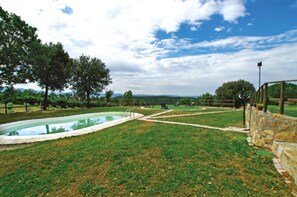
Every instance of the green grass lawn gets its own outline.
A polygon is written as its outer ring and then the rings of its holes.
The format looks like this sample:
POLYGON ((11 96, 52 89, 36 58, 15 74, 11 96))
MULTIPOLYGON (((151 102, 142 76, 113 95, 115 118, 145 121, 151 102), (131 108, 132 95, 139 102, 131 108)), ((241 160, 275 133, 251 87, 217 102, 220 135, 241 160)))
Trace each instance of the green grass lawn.
MULTIPOLYGON (((219 111, 223 111, 234 110, 232 109, 226 108, 222 108, 208 107, 205 109, 204 109, 201 107, 187 107, 173 106, 169 106, 169 110, 174 110, 170 112, 167 112, 169 113, 158 115, 161 116, 177 115, 184 114, 190 114, 201 113, 210 112, 219 111)), ((158 117, 157 115, 156 117, 158 117)))
MULTIPOLYGON (((38 143, 19 149, 0 152, 0 196, 43 196, 47 195, 54 196, 128 196, 132 195, 139 196, 187 196, 191 195, 206 196, 291 196, 290 190, 274 167, 271 156, 255 154, 260 150, 247 145, 246 134, 205 129, 187 126, 148 122, 135 120, 94 133, 86 135, 51 141, 38 143)), ((66 114, 85 113, 101 110, 97 109, 81 110, 67 112, 63 110, 59 112, 45 112, 52 116, 66 114)), ((158 112, 157 110, 150 110, 137 108, 133 110, 147 115, 158 112)), ((117 111, 121 109, 115 108, 107 110, 117 111)), ((225 122, 222 117, 216 121, 225 122)), ((42 117, 39 113, 34 117, 42 117)), ((35 113, 28 113, 29 117, 35 113)), ((229 116, 234 112, 228 112, 229 116)))
POLYGON ((180 117, 163 118, 159 120, 164 120, 176 122, 180 122, 187 123, 205 125, 218 127, 222 127, 222 128, 230 126, 243 127, 243 111, 239 110, 236 111, 232 110, 234 111, 229 111, 221 113, 213 114, 206 114, 190 116, 180 117))
MULTIPOLYGON (((289 116, 296 117, 297 117, 297 105, 285 105, 284 108, 284 114, 289 116)), ((279 113, 280 109, 278 105, 268 105, 267 109, 273 113, 279 113)))

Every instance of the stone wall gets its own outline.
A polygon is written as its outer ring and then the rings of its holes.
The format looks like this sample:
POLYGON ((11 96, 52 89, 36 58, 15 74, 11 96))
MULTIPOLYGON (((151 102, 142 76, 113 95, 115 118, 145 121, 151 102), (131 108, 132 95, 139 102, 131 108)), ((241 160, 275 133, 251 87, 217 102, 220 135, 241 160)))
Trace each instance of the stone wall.
POLYGON ((274 140, 281 142, 286 142, 297 143, 297 118, 278 114, 274 114, 269 112, 266 113, 254 107, 248 106, 246 112, 246 124, 249 129, 248 138, 249 143, 256 146, 263 147, 271 149, 274 140))

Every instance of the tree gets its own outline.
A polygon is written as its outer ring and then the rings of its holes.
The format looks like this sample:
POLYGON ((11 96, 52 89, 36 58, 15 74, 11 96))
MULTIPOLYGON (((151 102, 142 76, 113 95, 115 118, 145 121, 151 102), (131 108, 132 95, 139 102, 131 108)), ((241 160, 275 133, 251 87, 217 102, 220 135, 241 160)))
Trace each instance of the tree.
POLYGON ((133 95, 132 91, 130 90, 128 91, 126 91, 122 97, 122 104, 126 106, 132 106, 134 104, 133 95))
MULTIPOLYGON (((297 96, 297 85, 292 83, 285 83, 285 98, 296 98, 297 96)), ((268 93, 269 97, 275 98, 279 98, 280 96, 281 86, 280 88, 280 83, 275 83, 277 84, 274 84, 268 87, 268 93)))
POLYGON ((114 93, 112 90, 107 90, 105 93, 105 99, 107 103, 111 101, 111 98, 114 93))
POLYGON ((208 106, 212 105, 214 101, 216 98, 215 96, 207 92, 202 95, 198 97, 198 104, 204 106, 208 105, 208 106))
POLYGON ((254 94, 255 93, 255 89, 253 85, 253 84, 244 80, 239 80, 237 81, 233 81, 224 83, 224 84, 216 89, 216 92, 215 90, 218 99, 223 100, 231 99, 236 101, 235 105, 237 106, 235 107, 239 107, 241 102, 240 101, 238 96, 243 90, 243 89, 250 95, 254 94))
POLYGON ((243 89, 249 93, 251 96, 255 91, 254 85, 244 80, 239 80, 237 81, 233 81, 225 83, 221 86, 216 89, 216 91, 215 91, 218 98, 219 99, 237 99, 239 94, 243 89))
POLYGON ((20 17, 14 14, 11 14, 3 10, 0 5, 0 88, 4 84, 12 89, 14 84, 27 82, 27 79, 31 79, 32 73, 31 74, 32 63, 35 57, 32 53, 32 51, 36 46, 40 45, 40 40, 38 40, 36 32, 37 29, 28 25, 26 22, 22 21, 20 17))
POLYGON ((112 82, 112 81, 109 74, 109 69, 107 69, 105 64, 99 59, 95 58, 91 58, 88 56, 82 55, 78 58, 80 59, 75 59, 73 62, 72 73, 71 83, 72 87, 73 90, 77 91, 78 94, 87 99, 87 108, 91 107, 90 106, 90 96, 95 93, 97 92, 101 92, 104 88, 112 82))
POLYGON ((43 105, 43 109, 46 110, 48 106, 48 91, 62 90, 66 87, 70 77, 70 59, 68 53, 63 49, 63 45, 60 43, 55 44, 49 43, 50 44, 45 44, 39 47, 39 51, 35 55, 37 56, 35 62, 36 65, 33 68, 33 75, 35 79, 42 88, 45 89, 43 105))

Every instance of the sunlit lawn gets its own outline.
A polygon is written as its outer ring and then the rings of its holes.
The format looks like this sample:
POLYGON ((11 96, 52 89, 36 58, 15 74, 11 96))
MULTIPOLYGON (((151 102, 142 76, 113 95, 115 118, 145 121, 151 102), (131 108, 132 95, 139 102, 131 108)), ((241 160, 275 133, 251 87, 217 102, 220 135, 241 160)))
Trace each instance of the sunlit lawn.
MULTIPOLYGON (((58 140, 39 143, 20 149, 0 152, 0 196, 98 196, 102 195, 113 196, 154 196, 158 195, 163 196, 286 196, 291 195, 283 179, 276 170, 272 162, 272 158, 255 154, 260 150, 247 145, 246 134, 205 129, 187 126, 147 122, 135 120, 102 131, 86 135, 58 140)), ((156 110, 134 109, 136 111, 148 114, 156 113, 156 110)), ((51 112, 51 115, 63 115, 61 112, 51 112)), ((62 113, 73 114, 76 112, 70 111, 62 113)))
POLYGON ((180 122, 187 123, 205 125, 218 127, 222 127, 222 128, 230 126, 241 127, 243 127, 243 111, 239 110, 235 111, 236 110, 231 110, 226 112, 211 114, 205 114, 189 116, 179 117, 163 118, 159 120, 164 120, 176 122, 180 122))
MULTIPOLYGON (((297 105, 285 105, 284 108, 284 114, 290 116, 297 117, 297 105)), ((279 113, 280 111, 280 107, 277 105, 268 105, 267 109, 273 113, 279 113)))
POLYGON ((172 110, 172 111, 165 114, 158 115, 161 116, 168 116, 172 115, 187 114, 205 113, 206 112, 223 111, 234 110, 230 108, 225 108, 207 107, 199 107, 179 106, 169 106, 169 109, 167 110, 172 110))

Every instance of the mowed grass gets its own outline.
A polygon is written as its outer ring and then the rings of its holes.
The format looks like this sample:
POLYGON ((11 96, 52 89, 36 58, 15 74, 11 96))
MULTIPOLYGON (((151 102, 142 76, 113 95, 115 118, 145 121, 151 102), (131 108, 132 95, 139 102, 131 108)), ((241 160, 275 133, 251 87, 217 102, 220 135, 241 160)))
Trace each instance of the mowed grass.
MULTIPOLYGON (((284 108, 284 114, 289 116, 296 117, 297 117, 297 105, 285 105, 284 108)), ((280 107, 277 105, 268 105, 267 109, 273 113, 279 113, 280 111, 280 107)))
POLYGON ((173 110, 165 114, 162 114, 155 117, 161 116, 178 115, 194 114, 199 113, 211 112, 218 111, 223 111, 234 110, 229 108, 225 108, 207 107, 196 107, 178 106, 169 106, 169 109, 167 110, 173 110))
POLYGON ((233 110, 229 111, 217 113, 209 114, 203 114, 190 116, 178 117, 163 118, 159 120, 164 120, 168 121, 179 122, 195 124, 205 125, 217 127, 221 127, 222 128, 232 126, 239 127, 243 127, 243 111, 241 110, 236 110, 238 111, 233 110))
POLYGON ((135 120, 102 131, 87 135, 40 143, 21 149, 0 152, 0 196, 97 196, 101 195, 116 196, 153 196, 157 195, 186 196, 190 195, 207 196, 291 196, 290 191, 286 184, 273 165, 271 157, 267 157, 256 154, 258 149, 247 145, 245 134, 197 128, 186 126, 147 122, 135 120))

